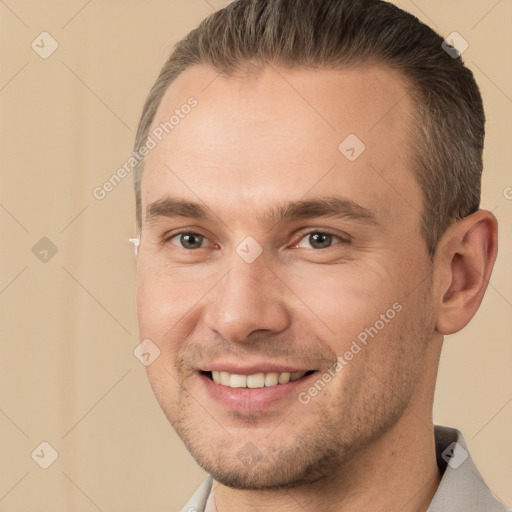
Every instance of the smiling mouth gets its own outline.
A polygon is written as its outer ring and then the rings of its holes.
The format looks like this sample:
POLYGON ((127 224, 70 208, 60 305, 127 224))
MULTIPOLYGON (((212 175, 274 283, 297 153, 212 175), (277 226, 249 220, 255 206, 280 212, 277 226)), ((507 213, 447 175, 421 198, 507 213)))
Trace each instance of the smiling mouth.
POLYGON ((200 373, 212 380, 219 385, 232 388, 247 388, 254 389, 268 387, 273 387, 285 384, 299 380, 315 372, 317 370, 311 370, 304 372, 262 372, 249 375, 244 375, 234 374, 223 371, 200 371, 200 373))

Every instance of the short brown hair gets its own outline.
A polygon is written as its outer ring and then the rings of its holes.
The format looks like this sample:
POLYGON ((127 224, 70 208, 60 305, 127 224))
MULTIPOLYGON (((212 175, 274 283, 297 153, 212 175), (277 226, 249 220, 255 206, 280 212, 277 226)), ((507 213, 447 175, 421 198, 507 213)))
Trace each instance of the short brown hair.
MULTIPOLYGON (((261 65, 269 64, 289 68, 340 68, 372 61, 398 70, 407 81, 416 104, 411 142, 413 157, 412 168, 423 195, 421 230, 429 255, 433 258, 440 238, 451 223, 479 210, 485 119, 481 95, 472 73, 463 63, 461 58, 442 49, 443 38, 412 15, 387 2, 376 0, 235 0, 225 8, 212 14, 175 46, 147 98, 138 129, 134 148, 137 153, 146 139, 152 122, 164 94, 171 83, 190 66, 198 64, 210 65, 219 72, 231 75, 249 63, 261 65)), ((142 221, 140 184, 144 160, 134 168, 137 221, 140 230, 142 221)))

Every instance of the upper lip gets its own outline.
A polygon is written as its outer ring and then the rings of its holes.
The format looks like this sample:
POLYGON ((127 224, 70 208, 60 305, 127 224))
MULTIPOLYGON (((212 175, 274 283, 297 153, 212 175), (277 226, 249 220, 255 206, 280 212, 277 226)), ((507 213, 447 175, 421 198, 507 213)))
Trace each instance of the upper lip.
POLYGON ((268 372, 282 373, 307 372, 315 369, 310 368, 306 368, 299 366, 283 365, 270 362, 268 363, 262 363, 247 365, 243 365, 235 363, 219 362, 206 364, 199 370, 204 371, 224 371, 232 374, 243 375, 250 375, 258 373, 270 373, 268 372))

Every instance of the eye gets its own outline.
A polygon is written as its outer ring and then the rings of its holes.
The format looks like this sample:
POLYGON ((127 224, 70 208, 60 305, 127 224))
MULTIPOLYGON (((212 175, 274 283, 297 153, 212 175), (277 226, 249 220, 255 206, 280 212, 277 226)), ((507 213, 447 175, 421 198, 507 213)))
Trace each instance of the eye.
POLYGON ((171 242, 172 244, 185 249, 198 249, 203 247, 203 243, 209 239, 200 234, 192 232, 180 232, 172 235, 165 240, 167 242, 171 242), (177 244, 171 241, 176 238, 179 240, 177 244))
POLYGON ((343 243, 348 243, 348 239, 344 239, 339 236, 329 232, 321 231, 311 231, 303 236, 300 241, 295 247, 307 248, 320 249, 324 249, 328 248, 332 245, 333 239, 337 239, 339 241, 343 243), (310 246, 304 245, 309 243, 310 246))

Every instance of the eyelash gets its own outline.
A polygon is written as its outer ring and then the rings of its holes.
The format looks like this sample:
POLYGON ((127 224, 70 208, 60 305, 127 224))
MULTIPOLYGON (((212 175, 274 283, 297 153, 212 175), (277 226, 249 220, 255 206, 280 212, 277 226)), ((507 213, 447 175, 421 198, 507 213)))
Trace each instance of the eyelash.
MULTIPOLYGON (((346 238, 342 237, 341 235, 327 229, 317 230, 311 230, 304 232, 299 233, 297 242, 294 242, 293 247, 295 247, 299 244, 302 239, 309 235, 314 234, 320 234, 332 236, 341 240, 340 244, 346 244, 350 243, 350 238, 347 234, 346 238)), ((208 240, 208 238, 200 233, 192 231, 183 230, 171 234, 164 237, 163 243, 165 244, 170 242, 170 240, 178 236, 183 234, 196 235, 202 236, 203 238, 208 240)), ((317 251, 329 249, 339 244, 334 244, 334 245, 321 249, 316 249, 317 251)), ((192 251, 197 249, 189 249, 179 246, 175 246, 181 249, 192 251)), ((204 249, 202 247, 198 249, 204 249)))

